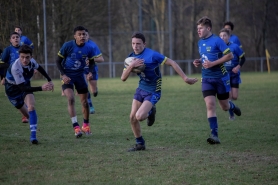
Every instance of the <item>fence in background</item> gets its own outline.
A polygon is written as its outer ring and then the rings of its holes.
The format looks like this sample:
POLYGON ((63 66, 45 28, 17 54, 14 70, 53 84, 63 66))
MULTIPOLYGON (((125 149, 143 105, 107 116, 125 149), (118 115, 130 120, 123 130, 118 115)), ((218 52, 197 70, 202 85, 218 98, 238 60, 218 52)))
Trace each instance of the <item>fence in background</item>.
MULTIPOLYGON (((112 75, 112 78, 118 78, 121 76, 123 68, 124 67, 123 62, 112 62, 112 67, 111 65, 110 67, 108 62, 103 62, 105 63, 100 63, 98 64, 99 72, 99 77, 102 78, 108 78, 112 75)), ((241 69, 241 72, 264 72, 268 71, 267 66, 266 58, 264 57, 247 57, 244 65, 241 69)), ((175 60, 180 66, 184 72, 188 75, 199 73, 201 73, 201 68, 195 68, 192 63, 194 59, 189 59, 191 60, 175 60)), ((55 63, 50 63, 47 65, 48 73, 51 77, 51 78, 56 79, 60 78, 60 75, 55 63)), ((277 71, 278 69, 278 56, 275 56, 270 58, 270 70, 273 71, 277 71)), ((169 66, 164 65, 161 69, 163 75, 173 75, 173 69, 169 66)), ((39 74, 35 76, 35 79, 40 79, 43 77, 39 74)), ((45 67, 42 63, 41 66, 45 67)))

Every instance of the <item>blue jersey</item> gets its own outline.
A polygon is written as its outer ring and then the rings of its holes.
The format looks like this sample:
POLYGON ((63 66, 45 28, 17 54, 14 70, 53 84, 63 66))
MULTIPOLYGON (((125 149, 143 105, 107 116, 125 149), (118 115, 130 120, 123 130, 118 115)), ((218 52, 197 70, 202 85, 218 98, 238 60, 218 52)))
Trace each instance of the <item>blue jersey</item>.
MULTIPOLYGON (((96 43, 91 40, 87 40, 89 41, 87 43, 91 45, 93 48, 93 58, 97 58, 101 56, 102 54, 100 50, 96 44, 96 43)), ((94 65, 93 71, 90 72, 94 73, 98 72, 98 67, 96 63, 94 65)), ((85 73, 88 74, 89 70, 88 72, 88 68, 90 67, 86 66, 85 69, 86 70, 85 73)))
POLYGON ((237 44, 238 46, 242 48, 241 42, 240 42, 239 38, 235 35, 232 34, 230 37, 230 38, 229 42, 237 44))
POLYGON ((74 39, 63 44, 63 45, 57 55, 64 59, 62 63, 62 66, 64 70, 65 74, 75 75, 79 75, 84 73, 84 69, 86 65, 86 59, 92 60, 94 57, 93 48, 90 44, 86 43, 84 45, 80 46, 77 45, 74 39))
MULTIPOLYGON (((206 60, 208 60, 212 62, 219 59, 223 57, 223 55, 230 53, 230 50, 225 43, 220 37, 213 34, 209 37, 204 39, 199 40, 198 44, 199 48, 199 53, 201 57, 202 63, 206 60)), ((228 73, 224 65, 225 64, 220 64, 206 69, 202 66, 202 78, 221 78, 227 75, 228 75, 228 73)))
POLYGON ((19 58, 19 52, 18 52, 20 45, 19 47, 15 47, 11 45, 9 46, 6 48, 5 48, 3 53, 2 54, 1 61, 5 63, 11 64, 15 62, 15 60, 19 58))
POLYGON ((239 64, 239 59, 244 56, 245 53, 244 52, 237 44, 233 43, 229 43, 227 44, 233 54, 234 58, 231 60, 224 63, 225 66, 227 70, 228 71, 230 72, 235 67, 239 64))
POLYGON ((129 57, 134 57, 142 59, 144 59, 144 63, 146 66, 145 70, 143 72, 136 74, 140 77, 139 84, 139 88, 145 91, 150 92, 160 92, 161 90, 162 79, 159 67, 159 65, 163 65, 167 59, 168 58, 155 51, 148 48, 145 48, 142 53, 141 53, 137 55, 133 53, 130 54, 129 57))
POLYGON ((34 46, 31 40, 27 37, 22 35, 20 38, 20 44, 23 45, 24 44, 30 46, 33 50, 34 46))

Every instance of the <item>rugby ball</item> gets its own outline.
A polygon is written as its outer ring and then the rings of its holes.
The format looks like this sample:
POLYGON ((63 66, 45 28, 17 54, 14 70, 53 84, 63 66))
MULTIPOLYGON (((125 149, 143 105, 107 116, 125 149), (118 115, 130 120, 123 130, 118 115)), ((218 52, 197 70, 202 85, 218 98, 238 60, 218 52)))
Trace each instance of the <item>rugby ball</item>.
MULTIPOLYGON (((132 70, 132 72, 137 73, 142 73, 140 72, 144 71, 145 67, 145 63, 144 65, 136 67, 135 66, 132 70)), ((125 59, 124 63, 125 67, 127 67, 134 61, 132 60, 136 57, 129 57, 125 59)))

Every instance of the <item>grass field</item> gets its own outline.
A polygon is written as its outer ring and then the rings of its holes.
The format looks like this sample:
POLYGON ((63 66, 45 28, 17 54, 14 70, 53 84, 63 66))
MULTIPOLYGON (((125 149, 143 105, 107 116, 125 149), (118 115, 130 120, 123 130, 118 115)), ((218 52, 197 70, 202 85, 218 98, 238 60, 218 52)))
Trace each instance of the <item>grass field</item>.
MULTIPOLYGON (((118 184, 122 185, 137 184, 163 185, 196 184, 231 184, 239 185, 243 184, 274 185, 278 184, 278 72, 269 73, 242 73, 242 79, 243 83, 240 87, 239 101, 234 102, 242 109, 242 116, 233 121, 228 121, 228 113, 221 110, 217 107, 219 130, 220 145, 209 145, 206 141, 210 131, 207 121, 205 105, 200 89, 200 82, 191 86, 185 84, 180 77, 163 77, 162 97, 157 106, 157 115, 155 124, 151 127, 146 126, 146 120, 141 123, 142 132, 146 142, 146 150, 131 153, 126 150, 135 143, 129 122, 129 114, 134 91, 137 86, 138 81, 137 77, 131 78, 124 82, 119 79, 99 79, 99 96, 93 99, 96 110, 96 114, 90 116, 91 127, 93 135, 76 139, 71 125, 71 121, 67 112, 67 103, 66 98, 61 96, 59 80, 55 81, 56 88, 54 92, 35 92, 36 108, 38 116, 38 136, 39 145, 33 145, 29 143, 29 125, 21 123, 21 117, 19 113, 8 101, 4 94, 4 87, 0 87, 1 122, 0 143, 0 185, 49 184, 53 185, 70 184, 98 184, 111 185, 118 184)), ((81 108, 79 99, 76 95, 76 105, 79 123, 82 122, 81 108)), ((42 81, 33 81, 33 86, 44 83, 42 81)), ((201 75, 194 75, 200 79, 201 75)))

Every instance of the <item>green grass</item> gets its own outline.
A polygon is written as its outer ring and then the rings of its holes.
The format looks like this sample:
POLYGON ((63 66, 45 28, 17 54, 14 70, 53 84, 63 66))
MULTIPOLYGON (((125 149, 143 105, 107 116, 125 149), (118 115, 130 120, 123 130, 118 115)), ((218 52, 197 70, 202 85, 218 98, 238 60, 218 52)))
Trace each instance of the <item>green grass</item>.
MULTIPOLYGON (((278 79, 278 72, 270 73, 243 73, 240 89, 239 100, 235 102, 242 109, 242 116, 233 121, 228 121, 228 113, 221 110, 217 106, 217 111, 221 144, 213 146, 206 143, 210 130, 207 122, 205 104, 202 97, 200 82, 191 86, 185 84, 180 77, 163 77, 162 97, 157 106, 157 115, 155 124, 151 127, 146 126, 146 120, 141 123, 142 132, 146 142, 147 150, 131 153, 126 151, 135 142, 129 122, 129 114, 134 91, 138 83, 137 77, 131 78, 124 82, 119 79, 99 79, 99 96, 93 99, 97 114, 90 115, 91 128, 94 134, 76 140, 67 111, 67 103, 66 98, 61 96, 59 80, 55 81, 56 88, 54 92, 35 92, 36 106, 38 117, 38 135, 39 145, 30 145, 29 140, 29 125, 21 123, 21 116, 4 95, 4 87, 0 87, 1 122, 0 145, 0 185, 13 184, 49 184, 53 185, 70 184, 121 184, 152 184, 163 185, 190 184, 259 184, 278 184, 278 79)), ((76 95, 76 108, 79 122, 82 123, 81 106, 78 98, 76 95)), ((44 81, 32 81, 33 85, 39 85, 44 81)), ((195 75, 200 79, 201 75, 195 75)))

